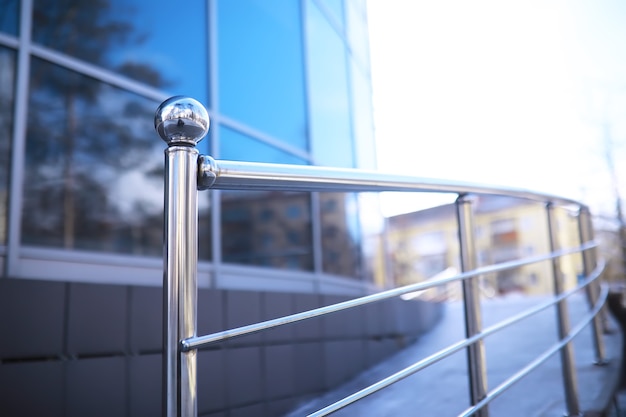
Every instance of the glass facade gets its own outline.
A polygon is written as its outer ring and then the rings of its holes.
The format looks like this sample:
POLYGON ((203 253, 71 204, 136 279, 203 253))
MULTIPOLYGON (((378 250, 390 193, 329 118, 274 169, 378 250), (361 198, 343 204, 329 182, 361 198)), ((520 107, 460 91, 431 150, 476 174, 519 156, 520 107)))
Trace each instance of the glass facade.
MULTIPOLYGON (((236 0, 194 0, 174 8, 163 2, 108 0, 36 0, 27 3, 0 1, 0 215, 0 245, 5 249, 9 274, 19 274, 24 248, 51 259, 84 260, 84 255, 105 256, 108 263, 116 259, 156 259, 162 255, 163 145, 151 125, 156 106, 167 96, 188 94, 206 104, 212 119, 211 131, 198 149, 219 159, 372 168, 374 163, 373 126, 364 6, 355 0, 236 0), (30 16, 24 28, 20 28, 20 14, 30 16), (21 44, 31 51, 17 59, 21 44)), ((209 266, 267 268, 367 280, 361 219, 363 211, 358 195, 337 193, 219 192, 202 192, 199 197, 199 258, 209 266)))

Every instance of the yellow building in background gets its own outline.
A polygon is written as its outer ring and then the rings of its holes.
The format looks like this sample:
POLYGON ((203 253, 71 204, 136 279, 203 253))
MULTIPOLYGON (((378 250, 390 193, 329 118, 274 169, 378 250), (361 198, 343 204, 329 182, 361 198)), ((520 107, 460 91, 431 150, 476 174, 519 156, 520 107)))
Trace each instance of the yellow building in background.
MULTIPOLYGON (((460 271, 460 261, 455 204, 449 204, 389 218, 377 275, 377 282, 383 282, 385 272, 391 278, 386 281, 388 285, 399 286, 420 282, 460 271)), ((479 266, 505 262, 532 256, 544 255, 550 252, 547 225, 547 215, 545 205, 530 201, 505 197, 477 197, 474 205, 474 230, 479 266)), ((508 270, 481 276, 481 290, 487 297, 511 293, 522 293, 530 295, 551 294, 553 290, 552 263, 548 260, 508 270)), ((577 214, 558 207, 555 211, 558 249, 573 248, 580 245, 577 214)), ((574 254, 561 258, 560 265, 565 289, 574 288, 582 271, 582 255, 574 254)), ((458 298, 460 294, 460 283, 456 282, 436 291, 443 298, 458 298)))

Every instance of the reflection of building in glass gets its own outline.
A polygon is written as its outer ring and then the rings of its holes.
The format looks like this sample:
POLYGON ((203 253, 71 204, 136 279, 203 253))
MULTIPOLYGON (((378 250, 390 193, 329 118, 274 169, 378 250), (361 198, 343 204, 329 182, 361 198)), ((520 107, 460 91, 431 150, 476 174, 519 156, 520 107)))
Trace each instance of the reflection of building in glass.
POLYGON ((229 263, 274 267, 278 268, 309 271, 313 269, 311 238, 310 195, 302 193, 264 193, 260 192, 236 193, 222 194, 222 237, 223 261, 229 263))
POLYGON ((358 220, 358 203, 355 195, 325 192, 320 194, 320 203, 323 226, 321 234, 323 269, 326 273, 333 274, 337 276, 351 276, 372 279, 364 270, 365 266, 361 262, 366 250, 361 251, 361 230, 358 220))
MULTIPOLYGON (((311 229, 311 196, 305 193, 257 192, 232 192, 222 194, 222 240, 223 260, 227 263, 277 267, 285 269, 310 271, 314 269, 311 229)), ((324 273, 356 279, 361 279, 359 239, 359 225, 352 220, 357 216, 355 207, 356 203, 354 196, 338 193, 320 193, 319 198, 322 221, 321 240, 323 267, 324 273)))
MULTIPOLYGON (((141 0, 0 1, 0 254, 3 277, 0 281, 0 328, 6 343, 0 343, 0 415, 13 415, 16 406, 25 415, 158 415, 162 261, 163 144, 151 125, 157 104, 172 95, 189 95, 206 104, 212 120, 210 134, 199 146, 200 151, 220 159, 365 168, 375 167, 366 12, 363 0, 292 0, 276 2, 257 0, 202 0, 177 4, 141 0), (23 397, 33 392, 42 393, 40 398, 23 397)), ((373 285, 375 231, 364 231, 364 217, 377 216, 376 204, 363 205, 357 195, 329 193, 256 193, 210 191, 199 194, 199 234, 200 332, 215 331, 318 306, 368 292, 373 285)), ((301 398, 324 391, 397 349, 396 337, 412 337, 435 322, 437 309, 414 328, 399 327, 383 317, 414 306, 389 303, 365 313, 312 323, 306 332, 287 330, 231 343, 227 348, 199 353, 200 415, 237 411, 242 415, 278 415, 301 398), (349 359, 318 366, 321 358, 350 351, 349 359), (234 365, 241 364, 251 373, 244 378, 234 365)))
MULTIPOLYGON (((454 203, 389 218, 388 249, 393 278, 398 286, 431 279, 451 268, 459 271, 459 252, 455 208, 454 203)), ((542 204, 507 198, 482 197, 475 203, 474 225, 479 265, 486 265, 505 262, 530 256, 549 253, 549 243, 546 227, 546 211, 542 204)), ((549 260, 491 274, 481 277, 482 289, 488 295, 522 292, 529 294, 550 294, 552 290, 552 268, 549 260)), ((556 213, 559 244, 561 248, 578 247, 577 217, 569 215, 564 209, 557 209, 556 213)), ((568 289, 573 286, 582 270, 582 258, 578 255, 569 255, 561 259, 561 268, 568 289)), ((450 296, 459 296, 458 282, 449 291, 450 296)))

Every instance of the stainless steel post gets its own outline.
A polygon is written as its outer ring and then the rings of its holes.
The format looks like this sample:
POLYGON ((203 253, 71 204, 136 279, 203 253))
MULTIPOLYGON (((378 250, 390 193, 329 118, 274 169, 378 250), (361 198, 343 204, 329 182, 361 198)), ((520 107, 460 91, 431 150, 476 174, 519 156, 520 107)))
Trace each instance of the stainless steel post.
MULTIPOLYGON (((602 319, 602 311, 595 316, 592 322, 594 350, 595 350, 595 363, 599 365, 606 364, 605 349, 602 333, 603 326, 602 319)), ((589 211, 585 208, 581 207, 578 214, 578 226, 581 245, 586 243, 592 240, 591 231, 591 227, 589 211)), ((589 249, 582 252, 583 268, 583 272, 586 277, 590 275, 595 267, 595 262, 593 249, 589 249)), ((597 280, 586 286, 586 293, 591 309, 598 299, 598 289, 597 280)))
MULTIPOLYGON (((613 332, 610 326, 608 316, 609 315, 607 305, 605 304, 602 309, 600 314, 600 318, 602 325, 602 333, 609 333, 613 332)), ((595 240, 593 224, 591 214, 587 211, 586 221, 586 225, 588 232, 589 240, 595 240)), ((594 269, 597 267, 598 262, 597 247, 589 250, 591 264, 591 268, 594 269)), ((594 290, 595 294, 600 294, 601 290, 601 284, 600 279, 597 279, 594 284, 594 290)))
MULTIPOLYGON (((582 416, 579 405, 577 377, 574 367, 573 343, 569 341, 560 351, 562 370, 562 374, 567 410, 567 416, 582 416)), ((558 335, 561 340, 568 336, 570 329, 569 317, 567 299, 557 302, 558 335)), ((548 230, 550 251, 553 252, 557 250, 557 241, 558 241, 555 215, 553 204, 546 204, 548 230)), ((563 279, 560 264, 560 258, 554 258, 552 261, 552 270, 554 286, 554 292, 558 297, 563 291, 563 279)))
MULTIPOLYGON (((474 270, 477 266, 473 222, 473 214, 470 199, 465 196, 459 196, 456 202, 460 251, 461 268, 463 272, 474 270)), ((470 396, 471 405, 474 405, 484 399, 487 393, 487 375, 484 342, 482 339, 468 346, 467 350, 470 396)), ((465 316, 466 337, 472 337, 482 331, 482 323, 479 286, 479 277, 473 277, 462 281, 465 316)), ((476 413, 477 416, 484 417, 489 416, 488 404, 476 413)))
POLYGON ((202 105, 193 99, 177 96, 164 101, 157 110, 155 116, 155 128, 168 147, 165 151, 164 248, 163 305, 163 336, 164 340, 163 363, 163 415, 168 417, 197 415, 196 387, 196 350, 182 352, 179 348, 181 340, 196 336, 197 283, 197 182, 198 150, 194 147, 207 133, 209 125, 208 114, 202 105))

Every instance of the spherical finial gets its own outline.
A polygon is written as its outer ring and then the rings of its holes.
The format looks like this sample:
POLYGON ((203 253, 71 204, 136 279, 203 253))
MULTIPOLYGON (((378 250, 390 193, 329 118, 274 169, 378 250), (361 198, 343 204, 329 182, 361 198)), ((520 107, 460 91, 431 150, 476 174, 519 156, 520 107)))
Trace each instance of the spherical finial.
POLYGON ((182 96, 174 96, 164 101, 156 110, 154 124, 157 131, 161 137, 168 145, 185 144, 195 145, 207 134, 210 123, 209 117, 206 108, 199 102, 191 98, 182 96))

